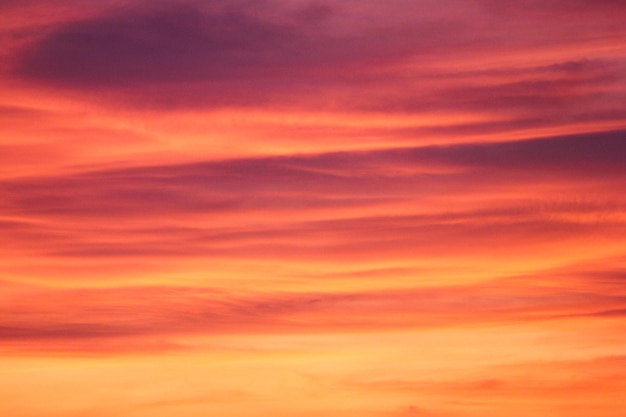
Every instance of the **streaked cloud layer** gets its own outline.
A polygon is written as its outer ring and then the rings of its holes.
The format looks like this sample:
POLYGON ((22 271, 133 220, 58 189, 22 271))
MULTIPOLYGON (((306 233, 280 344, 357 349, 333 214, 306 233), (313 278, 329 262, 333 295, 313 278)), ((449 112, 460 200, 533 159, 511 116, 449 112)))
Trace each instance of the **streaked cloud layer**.
POLYGON ((0 414, 21 417, 118 416, 122 417, 219 416, 441 417, 520 416, 622 417, 626 353, 626 197, 626 7, 622 1, 522 0, 514 3, 487 0, 249 1, 123 1, 25 0, 0 3, 0 196, 0 414))

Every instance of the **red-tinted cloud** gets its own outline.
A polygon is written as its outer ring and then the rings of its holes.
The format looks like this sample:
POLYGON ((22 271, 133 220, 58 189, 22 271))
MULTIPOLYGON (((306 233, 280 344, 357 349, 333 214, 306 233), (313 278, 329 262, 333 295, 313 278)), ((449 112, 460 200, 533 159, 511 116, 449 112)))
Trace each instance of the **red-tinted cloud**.
POLYGON ((626 56, 624 49, 626 9, 620 1, 371 0, 330 2, 302 0, 124 1, 27 0, 0 3, 0 179, 0 415, 27 417, 117 416, 122 417, 220 416, 439 417, 622 417, 625 290, 626 182, 626 56))

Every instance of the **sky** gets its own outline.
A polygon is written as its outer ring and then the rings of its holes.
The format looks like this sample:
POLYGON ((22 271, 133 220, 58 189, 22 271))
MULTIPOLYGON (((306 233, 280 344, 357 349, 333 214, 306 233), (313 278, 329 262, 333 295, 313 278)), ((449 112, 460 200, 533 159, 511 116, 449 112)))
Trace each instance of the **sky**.
POLYGON ((626 378, 626 3, 621 0, 256 0, 0 0, 0 415, 15 417, 315 417, 622 417, 626 378))

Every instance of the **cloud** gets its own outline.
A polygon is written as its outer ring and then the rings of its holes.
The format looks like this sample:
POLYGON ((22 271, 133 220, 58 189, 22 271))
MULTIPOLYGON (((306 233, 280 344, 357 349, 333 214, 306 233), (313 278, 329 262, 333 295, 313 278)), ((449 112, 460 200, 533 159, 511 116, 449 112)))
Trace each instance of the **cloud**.
POLYGON ((624 228, 624 204, 617 195, 614 200, 591 201, 579 198, 622 185, 626 176, 623 161, 626 151, 623 131, 498 143, 433 146, 404 149, 212 161, 184 164, 125 168, 46 177, 5 180, 0 187, 6 197, 0 208, 2 214, 13 219, 1 222, 6 246, 50 257, 99 258, 199 257, 232 258, 354 259, 368 256, 406 258, 415 253, 443 256, 452 250, 465 254, 514 249, 518 246, 538 248, 560 239, 575 239, 579 236, 613 236, 624 228), (501 198, 503 191, 518 192, 525 201, 503 201, 498 208, 481 209, 470 203, 478 192, 482 198, 501 198), (416 202, 430 202, 439 213, 415 212, 416 202), (532 190, 538 185, 561 191, 561 202, 551 191, 547 197, 532 190), (245 220, 252 214, 263 216, 252 226, 245 220), (467 203, 450 208, 448 202, 465 199, 467 203), (529 198, 548 198, 540 205, 529 198))
POLYGON ((593 413, 605 397, 616 395, 624 389, 623 374, 622 367, 626 358, 622 356, 607 356, 582 360, 515 363, 474 369, 474 375, 456 379, 419 377, 413 380, 391 379, 352 380, 345 382, 349 387, 373 395, 382 392, 399 392, 427 394, 431 398, 446 398, 448 403, 486 407, 498 401, 519 401, 551 403, 554 408, 569 408, 572 395, 579 395, 586 399, 585 410, 593 413))
POLYGON ((443 286, 427 288, 336 293, 312 292, 236 292, 200 287, 166 286, 136 286, 94 289, 61 289, 26 287, 14 292, 0 307, 0 339, 9 342, 37 340, 58 347, 85 339, 102 339, 109 340, 138 337, 159 340, 173 348, 179 335, 294 333, 307 333, 346 331, 372 332, 395 328, 436 328, 489 323, 515 323, 542 320, 573 320, 583 317, 590 319, 623 316, 626 297, 602 293, 601 287, 594 292, 591 279, 581 285, 565 283, 541 273, 524 279, 502 279, 471 285, 443 286), (541 285, 531 284, 541 276, 541 285), (600 307, 607 311, 598 314, 600 307))
POLYGON ((237 10, 211 14, 205 13, 193 6, 183 5, 169 6, 150 11, 125 12, 117 15, 70 23, 46 38, 24 57, 19 70, 23 75, 56 83, 83 86, 122 87, 130 84, 211 79, 236 79, 241 77, 241 71, 249 72, 253 69, 261 73, 281 65, 298 63, 302 58, 302 52, 308 40, 291 25, 275 24, 237 10))
POLYGON ((295 4, 272 1, 257 4, 217 2, 210 5, 191 2, 176 3, 166 2, 151 6, 137 5, 56 25, 37 41, 30 43, 15 56, 13 74, 26 81, 81 92, 98 91, 98 97, 117 105, 166 109, 192 107, 241 106, 270 104, 289 105, 309 105, 316 101, 325 106, 356 90, 373 91, 388 75, 380 76, 381 69, 411 55, 443 48, 454 48, 466 44, 472 24, 457 17, 450 18, 430 4, 410 9, 416 20, 408 23, 402 14, 392 6, 375 2, 365 9, 351 3, 336 7, 323 2, 303 2, 295 4), (466 37, 454 31, 443 31, 442 26, 467 29, 466 37), (377 17, 386 12, 388 19, 383 25, 377 17))
POLYGON ((624 130, 509 142, 418 147, 365 152, 345 152, 311 155, 226 160, 96 171, 65 176, 18 179, 0 183, 0 187, 8 197, 3 210, 7 213, 37 215, 147 215, 151 213, 204 212, 241 210, 256 208, 282 209, 367 204, 382 199, 398 198, 409 193, 416 195, 458 192, 468 183, 485 191, 492 187, 515 186, 540 180, 544 182, 577 179, 610 183, 623 180, 625 174, 623 161, 626 151, 624 130), (505 172, 508 176, 493 176, 497 172, 505 172))
POLYGON ((422 133, 427 134, 433 131, 443 131, 460 135, 491 129, 500 132, 542 126, 561 125, 565 123, 596 122, 622 119, 621 104, 626 97, 622 88, 625 78, 626 63, 619 59, 584 59, 557 62, 546 65, 513 65, 477 70, 448 69, 434 74, 419 74, 431 84, 417 93, 414 89, 397 86, 362 103, 365 110, 410 113, 433 111, 448 112, 475 112, 493 115, 491 119, 480 124, 447 126, 437 126, 422 133))
MULTIPOLYGON (((24 81, 75 92, 80 100, 95 101, 110 107, 145 108, 163 110, 226 107, 259 107, 414 113, 429 111, 491 113, 524 120, 543 117, 542 125, 577 120, 620 119, 623 93, 618 87, 624 80, 624 63, 614 56, 562 58, 557 54, 550 63, 508 63, 476 69, 476 63, 524 45, 554 52, 566 48, 586 30, 575 31, 579 25, 610 40, 616 37, 603 19, 588 19, 564 8, 569 20, 552 26, 547 16, 521 8, 511 12, 489 2, 438 2, 369 2, 367 7, 349 1, 339 5, 322 2, 162 2, 150 5, 143 3, 83 15, 50 27, 38 40, 26 43, 13 57, 13 75, 24 81)), ((529 10, 542 5, 529 0, 529 10)))
POLYGON ((604 14, 608 12, 615 13, 626 13, 626 8, 621 0, 603 0, 599 1, 587 0, 549 0, 545 1, 537 0, 524 0, 511 4, 503 4, 495 0, 479 0, 486 6, 501 12, 515 13, 519 11, 527 12, 529 11, 541 11, 546 13, 553 12, 562 12, 568 14, 577 14, 581 12, 591 15, 604 14))

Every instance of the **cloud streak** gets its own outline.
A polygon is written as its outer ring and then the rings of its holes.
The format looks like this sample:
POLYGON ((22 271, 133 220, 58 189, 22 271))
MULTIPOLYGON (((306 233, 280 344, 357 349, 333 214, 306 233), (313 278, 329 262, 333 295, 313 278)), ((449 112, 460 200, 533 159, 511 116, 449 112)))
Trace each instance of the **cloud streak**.
POLYGON ((331 2, 314 0, 120 1, 32 0, 0 3, 0 197, 0 414, 18 417, 118 416, 123 417, 219 416, 440 417, 525 416, 622 417, 625 290, 626 182, 626 56, 624 49, 626 9, 621 1, 372 0, 331 2))

